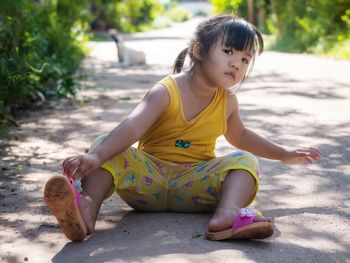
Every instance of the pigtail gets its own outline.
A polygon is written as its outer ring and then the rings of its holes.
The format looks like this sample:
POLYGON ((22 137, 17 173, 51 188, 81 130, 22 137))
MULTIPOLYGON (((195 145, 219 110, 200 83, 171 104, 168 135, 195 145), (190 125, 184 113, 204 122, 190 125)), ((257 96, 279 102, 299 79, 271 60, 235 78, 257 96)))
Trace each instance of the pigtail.
POLYGON ((176 59, 173 66, 173 71, 174 75, 176 73, 180 73, 183 67, 185 60, 186 57, 188 53, 188 47, 184 49, 179 53, 179 54, 176 59))

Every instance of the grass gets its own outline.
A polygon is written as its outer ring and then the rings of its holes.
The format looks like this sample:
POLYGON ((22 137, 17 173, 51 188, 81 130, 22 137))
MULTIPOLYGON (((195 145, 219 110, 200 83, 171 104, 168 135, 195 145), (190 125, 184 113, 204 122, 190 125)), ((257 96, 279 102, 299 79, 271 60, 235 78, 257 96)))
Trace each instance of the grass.
POLYGON ((289 48, 281 43, 277 44, 276 43, 276 35, 263 35, 264 41, 264 50, 269 51, 275 51, 295 53, 306 53, 320 56, 329 58, 336 59, 350 60, 350 39, 347 39, 341 42, 336 43, 332 45, 332 47, 327 49, 321 45, 315 47, 311 47, 309 52, 302 52, 289 49, 287 49, 289 48))

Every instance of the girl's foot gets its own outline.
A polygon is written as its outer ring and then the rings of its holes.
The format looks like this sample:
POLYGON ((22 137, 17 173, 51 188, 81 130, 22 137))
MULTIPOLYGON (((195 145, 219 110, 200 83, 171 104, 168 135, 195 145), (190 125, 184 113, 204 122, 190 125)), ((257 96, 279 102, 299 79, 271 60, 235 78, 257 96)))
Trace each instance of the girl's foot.
POLYGON ((273 226, 271 223, 271 219, 263 217, 263 216, 250 208, 244 209, 218 209, 217 211, 209 223, 208 229, 205 235, 207 239, 212 240, 256 239, 264 239, 269 237, 273 234, 274 230, 273 226))
POLYGON ((96 211, 96 205, 90 197, 86 195, 78 193, 72 186, 71 182, 65 176, 52 176, 45 185, 44 195, 45 201, 52 213, 56 218, 62 230, 68 239, 75 241, 80 241, 84 239, 87 234, 91 234, 95 228, 96 214, 92 211, 96 211))
MULTIPOLYGON (((225 230, 231 228, 232 228, 232 225, 235 215, 239 212, 239 208, 231 209, 219 209, 219 207, 210 221, 208 227, 208 231, 212 232, 216 232, 225 230)), ((254 218, 254 222, 272 222, 272 220, 273 219, 262 216, 258 216, 258 215, 254 218)))
POLYGON ((87 230, 87 234, 91 234, 94 230, 95 226, 95 219, 92 212, 94 204, 92 199, 88 196, 81 195, 81 202, 79 208, 80 213, 83 220, 85 224, 87 230))

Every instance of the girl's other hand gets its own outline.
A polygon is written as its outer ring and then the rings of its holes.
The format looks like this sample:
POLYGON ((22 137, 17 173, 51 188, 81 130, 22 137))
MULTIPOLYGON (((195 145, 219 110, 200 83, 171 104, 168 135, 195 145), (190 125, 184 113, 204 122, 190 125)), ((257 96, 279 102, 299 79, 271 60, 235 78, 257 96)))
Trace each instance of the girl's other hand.
POLYGON ((63 174, 66 176, 75 180, 80 179, 86 175, 96 170, 100 167, 101 164, 99 159, 98 156, 92 153, 88 153, 88 154, 72 156, 65 159, 62 163, 63 174))
POLYGON ((321 155, 320 151, 314 148, 309 148, 307 149, 300 149, 293 151, 288 151, 285 157, 282 159, 283 163, 288 164, 296 164, 305 162, 310 163, 314 163, 312 162, 320 160, 321 156, 321 155))

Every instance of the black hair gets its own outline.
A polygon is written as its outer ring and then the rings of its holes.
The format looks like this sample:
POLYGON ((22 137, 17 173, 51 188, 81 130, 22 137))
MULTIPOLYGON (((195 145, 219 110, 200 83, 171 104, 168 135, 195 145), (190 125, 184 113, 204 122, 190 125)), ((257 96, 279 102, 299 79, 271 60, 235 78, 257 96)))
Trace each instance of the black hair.
POLYGON ((221 37, 223 45, 229 48, 233 48, 240 51, 247 49, 249 50, 253 57, 252 62, 252 66, 254 63, 255 54, 261 54, 264 47, 262 36, 255 26, 249 23, 243 19, 233 14, 222 14, 207 18, 198 25, 194 34, 187 47, 180 52, 174 63, 173 73, 178 73, 182 70, 187 54, 190 58, 191 71, 200 61, 193 55, 193 49, 196 43, 200 43, 200 58, 207 58, 211 49, 221 37))

